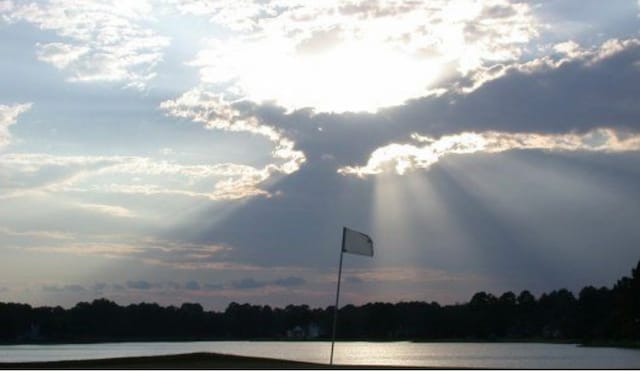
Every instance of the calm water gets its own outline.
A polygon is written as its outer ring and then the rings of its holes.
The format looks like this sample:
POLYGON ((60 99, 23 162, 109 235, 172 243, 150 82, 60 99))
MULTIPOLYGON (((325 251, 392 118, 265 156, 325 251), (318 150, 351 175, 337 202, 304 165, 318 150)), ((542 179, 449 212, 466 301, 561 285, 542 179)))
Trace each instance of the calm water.
MULTIPOLYGON (((608 348, 586 348, 568 344, 514 343, 422 343, 400 342, 349 342, 336 344, 335 355, 335 362, 341 364, 396 365, 468 367, 508 368, 640 368, 640 350, 608 348)), ((325 363, 329 360, 330 342, 234 342, 184 342, 116 343, 57 345, 32 345, 0 346, 0 362, 39 361, 103 358, 187 353, 194 352, 211 352, 325 363)))

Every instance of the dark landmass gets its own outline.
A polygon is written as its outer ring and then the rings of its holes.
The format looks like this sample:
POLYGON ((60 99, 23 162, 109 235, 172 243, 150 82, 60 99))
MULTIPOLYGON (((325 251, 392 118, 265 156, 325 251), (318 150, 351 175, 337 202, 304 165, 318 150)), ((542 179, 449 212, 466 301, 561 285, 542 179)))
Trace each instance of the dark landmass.
MULTIPOLYGON (((587 286, 580 291, 577 297, 570 291, 562 289, 543 294, 537 298, 526 290, 518 294, 507 292, 499 296, 484 292, 475 293, 468 303, 443 306, 435 302, 370 303, 362 306, 347 305, 339 309, 338 340, 394 341, 401 340, 424 341, 509 341, 572 342, 592 346, 613 346, 638 347, 640 336, 640 262, 629 277, 622 277, 612 288, 587 286)), ((224 312, 205 311, 200 304, 185 303, 178 307, 173 306, 163 307, 154 303, 144 303, 121 306, 106 299, 98 299, 90 303, 82 302, 69 309, 58 307, 32 307, 26 304, 0 303, 0 344, 154 341, 237 340, 329 340, 331 335, 333 307, 311 308, 306 305, 290 305, 283 308, 245 304, 231 303, 224 312)))

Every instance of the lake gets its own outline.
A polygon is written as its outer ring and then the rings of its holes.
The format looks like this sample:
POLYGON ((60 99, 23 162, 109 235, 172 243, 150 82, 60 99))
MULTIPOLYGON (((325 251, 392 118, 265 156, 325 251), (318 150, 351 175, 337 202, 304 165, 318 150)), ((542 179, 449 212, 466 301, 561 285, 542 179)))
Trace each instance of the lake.
MULTIPOLYGON (((423 343, 401 342, 338 342, 335 348, 334 362, 340 364, 397 365, 453 367, 512 368, 640 368, 640 350, 630 349, 581 347, 571 344, 517 343, 423 343)), ((10 345, 0 346, 0 362, 50 361, 55 360, 88 359, 171 354, 198 352, 212 352, 239 355, 275 358, 322 363, 328 363, 331 342, 293 341, 285 342, 219 341, 203 341, 201 342, 151 342, 45 345, 10 345)))

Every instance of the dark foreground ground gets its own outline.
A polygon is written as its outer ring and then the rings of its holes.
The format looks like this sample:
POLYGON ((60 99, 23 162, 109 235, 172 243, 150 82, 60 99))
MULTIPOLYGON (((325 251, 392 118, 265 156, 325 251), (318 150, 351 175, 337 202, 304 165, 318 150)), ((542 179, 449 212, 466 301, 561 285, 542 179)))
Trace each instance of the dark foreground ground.
MULTIPOLYGON (((311 363, 255 357, 248 357, 211 353, 192 353, 188 354, 122 358, 117 358, 90 360, 60 361, 46 362, 0 363, 0 369, 106 369, 327 369, 332 368, 328 364, 311 363)), ((389 366, 360 366, 338 365, 333 368, 344 369, 387 369, 389 366)), ((406 369, 424 369, 424 367, 392 367, 406 369)))

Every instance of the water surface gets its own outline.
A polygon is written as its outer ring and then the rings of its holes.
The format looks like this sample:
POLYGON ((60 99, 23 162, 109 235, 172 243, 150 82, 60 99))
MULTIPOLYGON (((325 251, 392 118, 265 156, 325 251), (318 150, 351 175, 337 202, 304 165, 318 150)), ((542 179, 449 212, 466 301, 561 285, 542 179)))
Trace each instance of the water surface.
MULTIPOLYGON (((640 368, 640 350, 630 349, 581 347, 571 344, 517 343, 423 343, 401 342, 338 342, 335 348, 334 362, 340 364, 428 366, 443 367, 524 368, 640 368)), ((106 358, 173 354, 197 352, 211 352, 322 363, 328 363, 331 342, 290 341, 284 342, 221 341, 205 341, 203 342, 155 342, 43 345, 22 345, 0 346, 0 362, 16 362, 106 358)))

